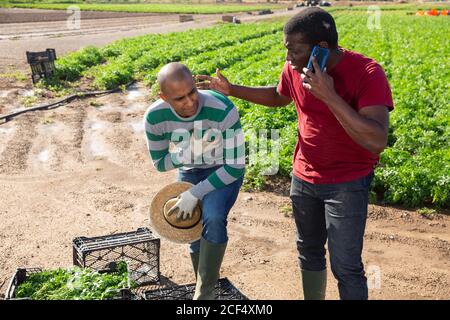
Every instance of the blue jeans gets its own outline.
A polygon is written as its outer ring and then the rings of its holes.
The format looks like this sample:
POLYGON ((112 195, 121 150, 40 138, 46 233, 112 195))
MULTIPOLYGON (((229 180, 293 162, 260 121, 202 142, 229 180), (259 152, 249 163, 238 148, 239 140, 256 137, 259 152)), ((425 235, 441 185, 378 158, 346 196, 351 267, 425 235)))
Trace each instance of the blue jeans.
POLYGON ((327 240, 331 267, 334 276, 338 282, 338 287, 341 299, 368 299, 368 288, 361 256, 368 208, 368 190, 373 177, 373 172, 365 177, 350 182, 334 184, 312 184, 293 176, 290 195, 292 202, 295 221, 297 228, 297 247, 299 254, 300 269, 311 271, 321 271, 326 269, 325 250, 325 244, 327 240))
MULTIPOLYGON (((202 220, 203 226, 202 237, 209 242, 217 244, 222 244, 228 241, 227 228, 227 218, 228 214, 236 200, 241 186, 243 182, 243 176, 231 184, 219 189, 212 191, 203 197, 202 204, 202 220)), ((189 170, 179 170, 178 180, 196 184, 205 179, 219 167, 213 167, 215 168, 203 169, 196 168, 189 170)), ((190 252, 192 253, 200 251, 200 240, 190 243, 190 252)))

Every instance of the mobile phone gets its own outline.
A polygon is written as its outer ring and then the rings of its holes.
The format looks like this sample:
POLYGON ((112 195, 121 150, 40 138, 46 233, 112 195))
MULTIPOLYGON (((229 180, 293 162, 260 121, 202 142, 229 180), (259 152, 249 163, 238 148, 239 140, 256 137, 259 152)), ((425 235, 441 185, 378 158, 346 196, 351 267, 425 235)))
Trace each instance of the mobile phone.
POLYGON ((316 61, 317 62, 319 66, 321 71, 323 71, 326 65, 329 55, 329 50, 316 45, 317 46, 314 46, 307 65, 307 69, 312 70, 310 71, 315 72, 314 69, 312 62, 312 57, 315 57, 316 61))

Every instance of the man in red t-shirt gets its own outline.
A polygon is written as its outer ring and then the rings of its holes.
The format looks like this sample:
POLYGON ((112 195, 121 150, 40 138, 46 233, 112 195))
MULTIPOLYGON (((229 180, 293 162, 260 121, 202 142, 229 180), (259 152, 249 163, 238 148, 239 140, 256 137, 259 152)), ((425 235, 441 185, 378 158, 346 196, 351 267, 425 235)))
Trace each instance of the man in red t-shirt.
POLYGON ((286 61, 277 87, 264 87, 254 88, 231 84, 218 70, 217 77, 197 76, 204 81, 199 87, 207 87, 232 96, 270 107, 285 106, 294 101, 298 116, 298 139, 294 155, 291 197, 297 230, 297 245, 305 299, 325 299, 326 275, 325 244, 327 240, 332 272, 337 280, 341 299, 368 299, 367 281, 361 257, 368 204, 368 190, 373 177, 373 171, 381 153, 387 144, 389 121, 389 111, 393 109, 392 95, 384 70, 373 60, 338 46, 338 36, 334 20, 330 14, 316 6, 302 10, 288 21, 284 27, 284 43, 287 50, 286 61), (313 63, 315 72, 305 69, 314 45, 329 49, 329 58, 323 73, 314 59, 313 63))

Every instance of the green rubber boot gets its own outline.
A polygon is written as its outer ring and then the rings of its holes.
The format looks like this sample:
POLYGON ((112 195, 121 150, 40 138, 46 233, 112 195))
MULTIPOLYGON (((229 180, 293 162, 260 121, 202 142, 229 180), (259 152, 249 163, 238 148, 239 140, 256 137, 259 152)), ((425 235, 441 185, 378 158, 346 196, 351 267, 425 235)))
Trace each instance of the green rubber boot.
POLYGON ((304 300, 325 300, 326 287, 327 281, 327 270, 319 271, 313 271, 301 270, 303 284, 304 300))
POLYGON ((226 249, 227 243, 221 244, 215 244, 201 238, 200 247, 199 263, 198 265, 197 280, 194 297, 194 300, 215 300, 215 295, 214 289, 219 277, 220 269, 226 249))
POLYGON ((200 253, 198 252, 193 252, 195 253, 190 253, 190 255, 194 271, 194 273, 197 280, 197 274, 199 261, 199 257, 200 253))

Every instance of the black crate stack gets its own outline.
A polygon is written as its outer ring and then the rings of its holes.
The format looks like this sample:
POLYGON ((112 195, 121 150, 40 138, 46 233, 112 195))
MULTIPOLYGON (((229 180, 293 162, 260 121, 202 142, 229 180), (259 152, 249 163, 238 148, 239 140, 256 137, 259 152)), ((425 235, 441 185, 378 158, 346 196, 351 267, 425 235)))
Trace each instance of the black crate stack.
MULTIPOLYGON (((115 299, 128 300, 193 300, 196 284, 179 285, 160 275, 160 239, 154 235, 149 228, 140 228, 135 231, 94 237, 78 237, 73 240, 73 264, 82 268, 89 268, 101 272, 111 272, 115 270, 118 262, 125 261, 128 269, 129 281, 135 282, 132 289, 129 284, 127 288, 123 288, 115 299)), ((220 278, 217 283, 215 289, 216 300, 249 300, 226 278, 220 278)), ((5 297, 7 299, 16 299, 16 288, 28 278, 31 274, 42 271, 40 268, 18 268, 10 281, 5 297)))

